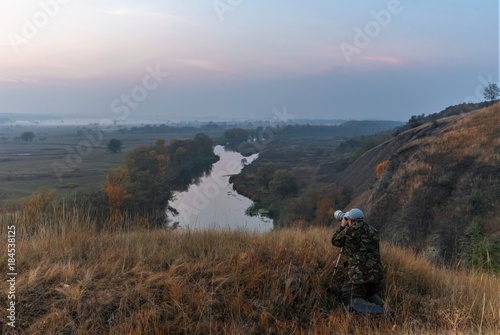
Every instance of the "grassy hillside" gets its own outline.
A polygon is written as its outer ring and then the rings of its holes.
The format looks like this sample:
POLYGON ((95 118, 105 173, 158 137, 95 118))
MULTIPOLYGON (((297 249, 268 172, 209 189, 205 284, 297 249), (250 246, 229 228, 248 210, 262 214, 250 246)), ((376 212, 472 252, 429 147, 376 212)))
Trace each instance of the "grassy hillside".
MULTIPOLYGON (((500 103, 490 107, 459 115, 442 118, 403 132, 386 142, 367 152, 351 165, 338 178, 339 184, 351 187, 354 201, 350 205, 365 208, 371 221, 377 224, 386 239, 427 252, 434 257, 452 260, 471 247, 468 238, 472 235, 483 237, 483 254, 486 263, 488 257, 487 252, 500 254, 500 225, 498 219, 500 212, 499 192, 500 184, 500 103), (377 165, 388 160, 378 180, 375 173, 377 165)), ((490 263, 499 268, 498 257, 491 257, 490 263)))
MULTIPOLYGON (((335 277, 333 272, 338 250, 329 244, 333 228, 286 229, 264 234, 256 234, 247 232, 142 230, 97 231, 90 216, 71 206, 50 205, 42 211, 21 209, 17 212, 3 213, 0 220, 1 236, 7 236, 7 226, 16 228, 16 330, 18 334, 345 334, 498 334, 500 330, 500 280, 493 275, 438 268, 412 252, 386 244, 381 247, 386 270, 386 279, 382 293, 393 310, 393 315, 367 317, 346 315, 334 297, 335 288, 344 280, 343 267, 335 277)), ((6 265, 8 256, 3 252, 0 257, 4 275, 1 282, 0 325, 3 334, 15 334, 7 324, 7 300, 3 298, 9 288, 6 265)))

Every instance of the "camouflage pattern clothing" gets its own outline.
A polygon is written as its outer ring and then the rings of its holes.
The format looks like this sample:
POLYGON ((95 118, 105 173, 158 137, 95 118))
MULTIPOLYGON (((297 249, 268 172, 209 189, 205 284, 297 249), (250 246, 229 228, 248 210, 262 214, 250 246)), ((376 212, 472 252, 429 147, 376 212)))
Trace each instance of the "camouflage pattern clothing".
POLYGON ((383 278, 383 268, 380 255, 378 231, 372 226, 359 219, 352 227, 340 227, 334 234, 332 238, 332 244, 337 247, 343 247, 342 253, 347 260, 348 273, 350 284, 380 283, 383 278))

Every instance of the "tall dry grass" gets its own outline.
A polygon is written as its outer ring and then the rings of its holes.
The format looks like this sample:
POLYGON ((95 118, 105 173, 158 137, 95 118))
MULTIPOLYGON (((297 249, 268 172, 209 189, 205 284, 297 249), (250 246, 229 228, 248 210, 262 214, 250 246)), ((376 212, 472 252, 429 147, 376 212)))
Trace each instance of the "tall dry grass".
POLYGON ((424 146, 424 154, 429 155, 436 155, 442 157, 449 155, 459 154, 463 156, 473 157, 483 164, 487 164, 497 165, 500 160, 500 152, 497 150, 500 145, 500 102, 495 105, 467 114, 454 117, 454 122, 450 122, 437 136, 428 139, 428 145, 424 146))
MULTIPOLYGON (((246 232, 132 229, 127 231, 98 231, 87 213, 80 213, 76 208, 52 206, 40 213, 39 222, 28 221, 22 210, 3 214, 0 220, 1 237, 6 236, 6 225, 14 225, 17 231, 16 260, 18 275, 16 283, 17 333, 22 334, 486 334, 500 334, 500 279, 494 275, 438 268, 409 251, 384 244, 382 254, 387 272, 382 294, 393 311, 392 315, 366 317, 345 314, 334 296, 335 289, 345 278, 343 267, 334 277, 333 272, 338 250, 330 245, 332 230, 327 228, 285 229, 264 234, 246 232)), ((14 333, 7 325, 6 298, 0 299, 0 325, 3 334, 14 333)), ((2 297, 9 290, 4 277, 1 285, 2 297)), ((7 264, 7 256, 1 253, 0 264, 7 264)))
MULTIPOLYGON (((495 166, 500 163, 500 127, 500 103, 471 113, 445 118, 435 122, 439 125, 438 129, 427 135, 411 141, 399 151, 404 151, 413 148, 419 148, 411 160, 398 170, 396 177, 406 177, 412 181, 411 189, 418 188, 425 176, 436 172, 436 166, 442 170, 452 167, 465 157, 472 158, 478 163, 495 166)), ((420 132, 426 131, 430 132, 435 126, 431 123, 420 126, 420 132)))

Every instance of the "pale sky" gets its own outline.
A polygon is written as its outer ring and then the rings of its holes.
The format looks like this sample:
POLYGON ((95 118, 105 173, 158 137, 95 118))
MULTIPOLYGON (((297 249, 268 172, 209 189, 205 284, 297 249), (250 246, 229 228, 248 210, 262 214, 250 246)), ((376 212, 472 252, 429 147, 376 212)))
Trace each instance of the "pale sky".
POLYGON ((414 114, 438 112, 448 106, 468 101, 482 101, 482 88, 486 82, 499 82, 499 0, 388 0, 384 1, 318 0, 313 1, 227 0, 100 1, 92 0, 0 0, 0 113, 19 113, 73 115, 126 119, 156 116, 164 121, 173 118, 216 118, 273 119, 273 109, 286 110, 297 118, 391 119, 404 121, 414 114))

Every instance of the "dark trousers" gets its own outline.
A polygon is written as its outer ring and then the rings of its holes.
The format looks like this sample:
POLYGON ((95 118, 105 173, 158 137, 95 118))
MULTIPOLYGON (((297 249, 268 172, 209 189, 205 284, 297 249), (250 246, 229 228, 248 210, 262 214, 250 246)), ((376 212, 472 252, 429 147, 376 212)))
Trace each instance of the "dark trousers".
POLYGON ((342 300, 344 304, 350 305, 352 300, 355 298, 362 298, 366 300, 370 297, 375 294, 377 290, 381 283, 373 283, 357 284, 347 283, 342 285, 341 290, 341 294, 342 300))

